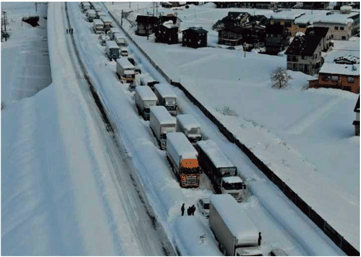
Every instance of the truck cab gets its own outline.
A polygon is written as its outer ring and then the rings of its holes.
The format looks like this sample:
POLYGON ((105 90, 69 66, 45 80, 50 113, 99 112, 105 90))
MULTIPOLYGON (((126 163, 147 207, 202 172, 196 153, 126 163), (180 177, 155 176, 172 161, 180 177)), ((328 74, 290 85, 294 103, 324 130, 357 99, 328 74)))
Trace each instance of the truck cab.
POLYGON ((245 199, 246 191, 246 186, 241 178, 237 176, 230 176, 228 177, 222 177, 221 180, 221 184, 220 189, 222 194, 228 194, 232 195, 239 203, 245 199))

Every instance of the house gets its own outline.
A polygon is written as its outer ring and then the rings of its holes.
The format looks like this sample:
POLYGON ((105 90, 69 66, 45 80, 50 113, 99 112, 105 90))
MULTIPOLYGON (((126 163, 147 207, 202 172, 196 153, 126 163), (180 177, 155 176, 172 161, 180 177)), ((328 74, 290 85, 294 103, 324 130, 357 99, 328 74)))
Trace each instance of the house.
POLYGON ((153 29, 154 25, 158 22, 159 18, 154 16, 150 16, 138 15, 136 19, 137 25, 136 34, 139 35, 143 36, 147 36, 153 33, 153 29))
POLYGON ((295 27, 295 21, 300 17, 301 17, 307 13, 303 10, 293 9, 289 9, 291 10, 285 10, 274 12, 270 17, 270 24, 273 25, 284 25, 291 34, 291 36, 293 36, 298 32, 299 32, 295 27))
POLYGON ((285 53, 287 56, 287 69, 295 71, 299 71, 303 72, 307 74, 313 75, 318 72, 322 64, 323 60, 321 56, 321 43, 322 37, 317 35, 311 35, 307 36, 306 35, 302 36, 297 36, 295 37, 285 53))
POLYGON ((309 88, 332 88, 346 90, 355 93, 360 93, 360 64, 351 65, 347 65, 331 63, 325 63, 319 71, 319 75, 317 80, 309 80, 309 88))
POLYGON ((277 3, 275 2, 255 2, 255 8, 260 9, 276 9, 277 7, 277 3))
POLYGON ((289 44, 290 34, 287 29, 284 25, 276 24, 270 25, 272 24, 268 25, 267 24, 265 31, 266 37, 265 39, 266 53, 273 54, 278 54, 279 52, 284 50, 289 44))
POLYGON ((353 122, 353 124, 355 128, 355 135, 358 136, 360 135, 360 97, 359 95, 357 102, 355 106, 354 111, 356 114, 356 118, 353 122))
POLYGON ((216 6, 216 8, 228 8, 241 7, 241 2, 213 2, 216 6))
POLYGON ((226 26, 226 27, 219 31, 218 32, 218 44, 223 44, 227 45, 234 46, 242 44, 243 40, 242 32, 242 28, 239 26, 226 26))
POLYGON ((206 47, 207 45, 207 34, 208 32, 201 27, 191 27, 187 29, 182 31, 183 35, 182 42, 182 46, 186 46, 195 48, 202 47, 206 47))
POLYGON ((182 21, 179 17, 173 14, 168 14, 164 16, 160 15, 162 16, 159 16, 159 17, 157 25, 163 24, 164 22, 168 21, 172 21, 175 26, 180 27, 180 24, 182 21))
POLYGON ((302 2, 303 4, 303 9, 318 10, 316 9, 322 10, 326 9, 329 5, 329 2, 302 2))
POLYGON ((178 42, 178 33, 179 27, 175 25, 174 25, 172 20, 169 20, 160 25, 159 25, 154 28, 155 38, 155 42, 160 42, 170 44, 177 44, 178 42))
POLYGON ((305 35, 318 35, 322 37, 321 42, 321 51, 328 51, 329 48, 333 45, 331 41, 331 34, 329 28, 325 27, 308 27, 305 33, 305 35))
POLYGON ((248 22, 248 18, 250 17, 250 14, 246 12, 228 12, 228 15, 220 20, 217 21, 212 27, 213 30, 218 31, 226 27, 232 27, 241 26, 246 23, 248 22))

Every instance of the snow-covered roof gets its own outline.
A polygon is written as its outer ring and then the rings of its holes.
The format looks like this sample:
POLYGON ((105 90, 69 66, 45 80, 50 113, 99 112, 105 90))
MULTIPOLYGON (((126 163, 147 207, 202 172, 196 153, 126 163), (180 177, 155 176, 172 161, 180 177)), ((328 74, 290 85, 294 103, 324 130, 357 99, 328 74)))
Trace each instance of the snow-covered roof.
POLYGON ((141 76, 140 80, 144 83, 152 82, 157 81, 148 73, 143 73, 145 74, 141 74, 141 76))
POLYGON ((125 69, 134 69, 134 65, 130 63, 128 59, 126 58, 119 58, 118 60, 117 58, 117 62, 116 60, 117 64, 118 64, 125 69))
POLYGON ((304 10, 300 10, 295 9, 291 10, 282 10, 281 12, 273 13, 270 16, 271 18, 276 19, 293 20, 300 16, 305 14, 304 10))
POLYGON ((225 182, 230 183, 243 183, 243 181, 240 177, 236 176, 230 176, 228 177, 224 177, 222 178, 225 182))
POLYGON ((360 76, 360 66, 359 64, 351 65, 338 64, 330 63, 324 63, 319 73, 336 74, 343 75, 356 76, 360 76))
POLYGON ((172 124, 176 125, 176 118, 170 115, 170 114, 166 109, 164 106, 155 106, 150 108, 150 112, 153 113, 156 118, 159 122, 161 124, 172 124))
MULTIPOLYGON (((191 143, 188 140, 184 134, 180 132, 170 132, 172 133, 167 133, 167 146, 170 142, 177 153, 179 155, 184 159, 197 159, 198 155, 198 153, 191 143)), ((153 108, 152 106, 151 109, 153 108)))
POLYGON ((134 72, 136 71, 132 70, 127 69, 129 70, 124 70, 124 74, 127 75, 132 75, 136 73, 134 72))
POLYGON ((197 144, 210 159, 217 168, 235 167, 230 161, 223 153, 215 142, 211 140, 206 140, 202 141, 199 141, 197 144))
POLYGON ((300 17, 295 19, 295 24, 308 24, 319 23, 340 24, 346 24, 354 21, 349 17, 355 14, 343 14, 335 12, 328 12, 328 15, 325 11, 325 13, 314 12, 316 13, 308 13, 300 17))
POLYGON ((218 195, 212 195, 210 198, 211 203, 216 209, 219 214, 223 219, 226 225, 232 233, 233 235, 237 237, 238 241, 244 244, 248 243, 252 245, 258 242, 259 230, 248 216, 244 209, 240 206, 232 196, 228 194, 222 194, 218 195))
POLYGON ((92 10, 88 10, 87 13, 89 15, 96 15, 96 14, 95 10, 91 9, 92 10))
POLYGON ((137 86, 135 90, 138 95, 144 100, 152 100, 156 101, 158 100, 156 96, 150 88, 149 86, 137 86))
POLYGON ((170 20, 165 22, 164 21, 163 26, 164 26, 168 28, 178 27, 175 25, 174 25, 173 21, 170 20))
POLYGON ((94 19, 93 22, 94 25, 103 25, 103 22, 99 19, 94 19))
POLYGON ((341 11, 352 10, 352 7, 351 6, 347 6, 345 5, 340 8, 341 11))
POLYGON ((171 97, 175 98, 177 97, 173 90, 171 88, 169 84, 161 83, 163 84, 156 84, 155 86, 155 90, 157 90, 162 97, 171 97))
POLYGON ((119 49, 118 44, 117 46, 116 42, 112 41, 106 41, 106 47, 109 48, 115 48, 119 49))
POLYGON ((123 47, 125 46, 119 48, 121 49, 119 50, 124 51, 128 51, 127 47, 123 47))
POLYGON ((112 22, 112 20, 108 17, 103 17, 101 18, 103 22, 113 23, 112 22))
POLYGON ((200 128, 200 125, 192 115, 188 114, 180 114, 176 116, 177 122, 181 123, 183 127, 189 131, 190 130, 193 128, 200 128))

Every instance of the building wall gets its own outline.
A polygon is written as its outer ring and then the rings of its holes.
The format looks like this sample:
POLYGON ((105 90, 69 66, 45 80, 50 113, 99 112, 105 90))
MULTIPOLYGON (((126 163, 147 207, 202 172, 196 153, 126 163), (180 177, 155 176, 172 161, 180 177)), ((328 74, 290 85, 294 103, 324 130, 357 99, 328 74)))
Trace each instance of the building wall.
POLYGON ((287 69, 295 71, 299 71, 303 72, 307 74, 313 75, 318 72, 318 71, 321 66, 321 44, 319 44, 319 45, 316 49, 313 56, 304 56, 304 58, 301 57, 303 56, 297 55, 287 56, 287 69))
POLYGON ((290 32, 292 37, 294 37, 297 32, 300 32, 305 33, 307 29, 307 26, 303 27, 299 27, 301 26, 296 24, 291 24, 293 25, 289 28, 289 32, 290 32))
POLYGON ((328 27, 331 34, 332 39, 339 40, 348 40, 351 36, 351 24, 353 23, 343 24, 334 24, 318 22, 319 23, 314 23, 315 26, 328 27), (340 29, 343 28, 343 30, 340 29))
POLYGON ((332 76, 332 74, 320 74, 319 76, 318 83, 318 87, 329 87, 342 89, 350 91, 354 93, 359 93, 360 91, 360 76, 356 77, 353 78, 355 78, 354 82, 348 82, 347 76, 348 77, 352 77, 350 76, 342 75, 338 75, 338 80, 333 82, 331 78, 329 78, 326 82, 323 78, 323 76, 332 76))

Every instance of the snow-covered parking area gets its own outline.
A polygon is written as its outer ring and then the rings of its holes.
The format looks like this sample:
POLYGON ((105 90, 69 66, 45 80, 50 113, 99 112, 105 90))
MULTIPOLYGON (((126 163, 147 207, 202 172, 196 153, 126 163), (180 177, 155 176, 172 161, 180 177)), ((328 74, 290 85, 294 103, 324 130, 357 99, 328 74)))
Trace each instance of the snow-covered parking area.
MULTIPOLYGON (((134 34, 135 27, 127 27, 127 22, 123 20, 128 32, 140 46, 170 78, 180 82, 250 149, 330 224, 353 245, 359 250, 360 185, 360 146, 359 137, 355 137, 352 123, 355 118, 354 108, 358 95, 344 91, 328 89, 307 89, 308 80, 315 78, 299 72, 288 71, 291 77, 290 86, 285 90, 278 90, 271 88, 270 73, 278 67, 286 68, 286 56, 271 56, 259 54, 254 51, 245 55, 242 50, 228 50, 217 47, 217 33, 211 30, 211 26, 226 15, 228 11, 249 11, 249 9, 215 9, 212 3, 199 6, 189 5, 188 9, 183 7, 172 10, 159 7, 158 11, 164 13, 176 13, 182 21, 181 26, 182 30, 192 26, 201 26, 208 31, 208 44, 213 47, 195 49, 183 47, 179 44, 171 45, 154 42, 154 37, 141 37, 134 34)), ((139 3, 130 7, 123 3, 107 4, 108 9, 119 19, 121 10, 132 11, 127 18, 135 20, 137 14, 144 15, 153 11, 151 4, 139 3)), ((326 55, 326 62, 343 52, 359 54, 359 40, 353 41, 335 41, 335 49, 326 55)), ((252 9, 252 14, 270 15, 270 11, 252 9)))

